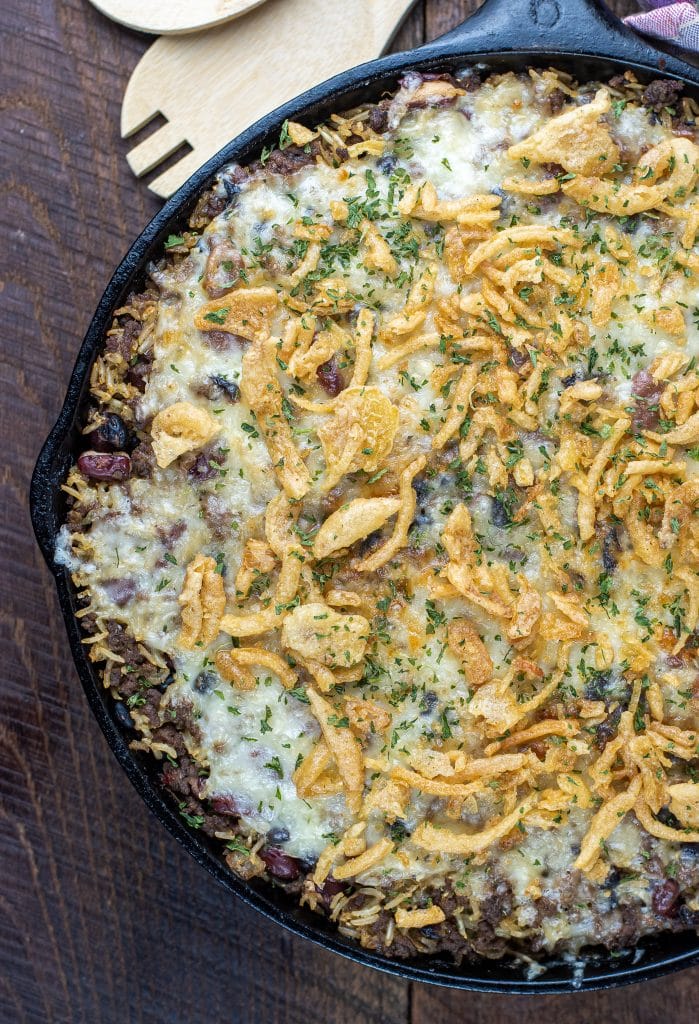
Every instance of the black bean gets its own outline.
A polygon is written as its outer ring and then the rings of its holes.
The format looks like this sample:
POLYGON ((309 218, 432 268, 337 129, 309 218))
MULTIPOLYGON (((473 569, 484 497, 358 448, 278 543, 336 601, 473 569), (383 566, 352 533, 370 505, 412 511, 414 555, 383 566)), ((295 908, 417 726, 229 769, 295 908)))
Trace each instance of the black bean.
POLYGON ((380 529, 370 534, 358 543, 357 550, 358 554, 363 557, 374 551, 379 546, 382 536, 380 529))
POLYGON ((569 375, 561 380, 562 385, 566 388, 573 386, 576 383, 588 379, 586 371, 582 366, 576 366, 569 375))
POLYGON ((266 837, 268 842, 274 845, 278 845, 287 842, 290 838, 290 833, 288 829, 284 827, 276 827, 269 830, 266 837))
POLYGON ((604 882, 604 888, 616 888, 621 880, 621 875, 619 871, 616 867, 612 866, 604 882))
POLYGON ((624 232, 630 235, 635 234, 641 223, 641 218, 637 215, 632 215, 630 216, 618 218, 618 223, 624 232))
POLYGON ((101 452, 112 452, 126 449, 129 441, 129 432, 123 420, 119 415, 113 413, 106 416, 104 420, 92 431, 86 436, 92 449, 101 452))
POLYGON ((121 701, 117 701, 114 706, 115 716, 120 725, 125 728, 132 729, 136 728, 134 721, 126 705, 121 701))
MULTIPOLYGON (((370 109, 369 116, 369 124, 372 130, 379 134, 386 132, 388 128, 388 104, 383 101, 370 109)), ((377 164, 380 168, 381 161, 377 164)))
POLYGON ((519 370, 531 361, 529 354, 514 347, 511 347, 508 351, 508 359, 510 363, 515 369, 519 370))
POLYGON ((192 457, 191 461, 182 460, 181 465, 185 467, 189 476, 193 479, 200 482, 211 480, 219 475, 219 468, 224 460, 217 458, 215 453, 200 452, 192 457))
POLYGON ((431 492, 430 484, 424 478, 418 478, 413 481, 413 488, 416 494, 417 501, 422 504, 425 503, 431 492))
POLYGON ((510 518, 504 503, 501 499, 495 497, 491 499, 491 522, 498 528, 504 528, 508 526, 510 522, 510 518))
POLYGON ((438 703, 438 699, 437 694, 433 691, 426 691, 423 695, 420 701, 420 707, 422 716, 427 716, 433 713, 438 703))
POLYGON ((414 527, 418 529, 428 526, 432 523, 432 516, 428 506, 420 505, 416 508, 416 513, 411 525, 411 529, 414 527))
POLYGON ((220 393, 220 397, 224 397, 234 404, 238 402, 240 398, 240 388, 236 382, 228 380, 224 375, 214 374, 208 378, 212 385, 220 393))
POLYGON ((167 689, 175 680, 175 676, 173 672, 170 672, 166 677, 156 688, 163 694, 167 689))
POLYGON ((393 154, 388 154, 377 161, 377 168, 385 175, 390 176, 393 172, 397 164, 397 159, 393 154))
POLYGON ((605 720, 596 727, 595 732, 595 742, 598 748, 603 751, 610 740, 616 735, 622 711, 621 706, 618 706, 605 720))
POLYGON ((675 829, 681 829, 681 823, 670 809, 666 807, 661 807, 657 814, 658 820, 667 827, 675 829))
POLYGON ((406 839, 411 833, 409 828, 405 822, 400 819, 396 819, 389 827, 389 831, 392 839, 395 843, 399 843, 406 839))
POLYGON ((684 905, 679 907, 678 915, 683 927, 687 929, 694 928, 699 928, 699 911, 695 911, 684 905))
POLYGON ((94 451, 87 451, 78 457, 78 467, 85 476, 91 479, 105 481, 123 481, 129 478, 131 471, 131 458, 124 453, 111 454, 94 451))
POLYGON ((614 572, 617 566, 617 555, 621 549, 619 538, 616 526, 611 526, 605 532, 602 544, 602 563, 605 573, 610 574, 614 572))
POLYGON ((222 183, 226 193, 226 197, 231 200, 241 193, 240 185, 224 177, 222 183))
POLYGON ((589 700, 603 701, 608 705, 614 702, 624 705, 628 702, 630 695, 630 686, 622 676, 612 670, 600 672, 594 672, 584 688, 584 697, 589 700))
POLYGON ((200 693, 205 694, 212 693, 217 684, 217 678, 214 673, 204 671, 198 675, 194 682, 194 688, 200 693))

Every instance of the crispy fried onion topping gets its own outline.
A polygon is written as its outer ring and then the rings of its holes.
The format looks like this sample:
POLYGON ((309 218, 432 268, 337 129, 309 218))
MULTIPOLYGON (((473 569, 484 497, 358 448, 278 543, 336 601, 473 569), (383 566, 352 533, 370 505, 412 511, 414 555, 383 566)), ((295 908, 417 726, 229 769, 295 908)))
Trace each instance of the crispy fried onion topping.
POLYGON ((338 772, 343 784, 348 809, 354 813, 359 812, 364 786, 364 762, 360 744, 351 730, 342 724, 342 720, 330 703, 311 687, 307 687, 307 694, 311 709, 319 725, 328 749, 336 763, 338 772))
POLYGON ((151 427, 152 444, 158 465, 162 468, 166 468, 182 454, 198 449, 209 442, 219 433, 220 425, 207 411, 188 402, 183 401, 172 404, 155 415, 151 427))
POLYGON ((413 833, 412 840, 417 847, 433 853, 466 855, 480 853, 504 837, 521 823, 529 811, 535 807, 540 797, 536 794, 531 794, 519 802, 513 811, 488 825, 483 829, 474 833, 458 832, 426 822, 421 823, 413 833))
POLYGON ((395 919, 397 927, 403 929, 420 928, 441 923, 447 919, 443 909, 434 903, 431 907, 412 909, 398 908, 395 912, 395 919))
POLYGON ((452 619, 449 624, 447 633, 449 647, 463 665, 467 682, 472 686, 481 686, 493 677, 493 663, 487 649, 480 636, 473 626, 466 619, 452 619))
POLYGON ((496 679, 479 687, 469 705, 469 711, 473 716, 484 720, 486 734, 499 735, 511 729, 519 722, 543 705, 558 688, 568 668, 569 644, 561 645, 556 667, 547 682, 527 699, 526 694, 528 689, 541 682, 544 673, 538 665, 522 657, 514 658, 508 672, 500 680, 496 679))
POLYGON ((277 562, 275 555, 269 544, 264 541, 251 538, 246 541, 240 567, 235 578, 236 595, 242 598, 247 597, 252 585, 260 582, 264 577, 275 569, 277 562))
POLYGON ((526 139, 510 147, 507 152, 508 158, 519 161, 524 160, 538 164, 559 163, 568 173, 599 176, 613 168, 619 160, 619 147, 613 142, 608 126, 600 119, 610 110, 611 102, 608 90, 600 89, 593 100, 586 105, 576 106, 549 120, 526 139))
POLYGON ((357 498, 332 513, 324 522, 316 534, 313 550, 316 558, 322 559, 342 549, 349 548, 359 540, 378 530, 401 509, 401 502, 400 498, 384 497, 375 498, 357 498))
POLYGON ((278 297, 276 289, 269 287, 240 288, 228 293, 224 297, 208 303, 201 307, 195 317, 195 324, 198 329, 206 332, 217 331, 224 331, 253 341, 262 340, 270 336, 271 330, 272 316, 278 306, 278 297))
POLYGON ((220 623, 221 630, 232 636, 240 638, 259 635, 271 631, 280 625, 298 591, 305 555, 300 546, 290 546, 284 553, 273 600, 268 606, 259 611, 237 614, 231 613, 223 616, 220 623))
POLYGON ((331 669, 347 668, 361 661, 364 655, 369 634, 369 621, 361 615, 340 613, 327 605, 319 602, 300 605, 291 610, 284 619, 281 636, 282 646, 291 652, 331 669))
POLYGON ((186 649, 193 649, 195 645, 204 647, 211 643, 218 634, 226 602, 223 579, 220 573, 216 571, 216 561, 211 557, 199 553, 187 566, 183 588, 178 599, 181 609, 181 630, 178 640, 179 645, 186 649))
POLYGON ((274 470, 284 491, 292 498, 301 499, 311 486, 310 475, 294 443, 290 427, 283 410, 283 393, 276 374, 273 348, 263 342, 256 342, 249 347, 243 358, 243 372, 241 382, 241 392, 255 416, 260 430, 263 435, 274 470))
POLYGON ((372 475, 384 462, 391 450, 398 427, 399 412, 396 406, 375 386, 349 388, 342 392, 334 404, 332 417, 318 429, 326 464, 326 473, 323 485, 324 490, 331 490, 348 473, 362 470, 372 475))
POLYGON ((286 689, 291 689, 297 684, 298 676, 282 657, 261 647, 242 647, 219 650, 215 657, 216 667, 222 677, 232 683, 240 690, 253 690, 258 682, 249 667, 254 666, 267 669, 275 675, 286 689))
POLYGON ((398 501, 400 505, 392 533, 388 539, 375 551, 370 555, 356 562, 354 568, 359 572, 373 572, 390 561, 408 542, 408 531, 415 516, 416 502, 416 495, 413 486, 413 479, 426 467, 426 456, 420 456, 405 467, 400 476, 398 501))

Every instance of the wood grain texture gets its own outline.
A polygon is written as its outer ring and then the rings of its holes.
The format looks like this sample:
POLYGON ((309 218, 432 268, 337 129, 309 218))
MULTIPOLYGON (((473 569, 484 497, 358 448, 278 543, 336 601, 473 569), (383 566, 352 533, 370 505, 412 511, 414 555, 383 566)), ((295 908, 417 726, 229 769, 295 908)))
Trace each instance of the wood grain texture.
MULTIPOLYGON (((118 132, 119 107, 127 77, 150 41, 108 22, 84 0, 4 0, 0 8, 0 174, 2 350, 0 428, 5 450, 0 477, 0 641, 2 654, 0 736, 0 948, 2 955, 1 1024, 334 1024, 431 1024, 436 1021, 488 1024, 569 1023, 659 1024, 669 1016, 677 1024, 695 1021, 697 971, 618 992, 546 999, 514 999, 456 994, 407 984, 350 964, 277 929, 233 901, 177 845, 146 810, 113 759, 83 699, 69 653, 50 580, 31 535, 27 505, 28 480, 38 448, 57 414, 79 341, 111 270, 159 203, 129 172, 118 132)), ((394 42, 404 48, 449 28, 475 5, 467 0, 430 0, 417 6, 394 42)))
POLYGON ((269 68, 274 67, 274 105, 282 104, 329 77, 375 57, 383 50, 412 0, 343 0, 343 5, 328 5, 327 0, 268 0, 241 19, 209 32, 179 37, 161 37, 149 48, 130 77, 122 105, 121 135, 130 136, 160 113, 168 122, 130 150, 127 159, 137 177, 151 170, 185 142, 190 151, 149 183, 150 190, 166 198, 234 136, 269 112, 269 68), (297 34, 303 25, 304 61, 286 59, 290 44, 297 34), (202 103, 199 86, 206 81, 206 103, 202 103))

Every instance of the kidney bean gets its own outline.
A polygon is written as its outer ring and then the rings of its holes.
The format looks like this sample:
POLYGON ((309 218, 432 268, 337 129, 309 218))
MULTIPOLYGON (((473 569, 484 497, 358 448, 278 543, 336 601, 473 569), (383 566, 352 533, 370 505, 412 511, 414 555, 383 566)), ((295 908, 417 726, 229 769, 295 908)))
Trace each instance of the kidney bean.
POLYGON ((87 451, 78 457, 78 467, 83 474, 90 479, 106 481, 122 481, 129 478, 131 471, 131 459, 126 453, 103 453, 95 451, 87 451))
POLYGON ((677 916, 678 911, 678 903, 680 890, 677 882, 673 879, 667 879, 653 887, 652 896, 652 905, 654 912, 660 916, 669 918, 677 916))
POLYGON ((510 363, 515 369, 519 370, 531 361, 528 353, 512 347, 508 352, 508 359, 510 363))
POLYGON ((209 801, 213 812, 224 816, 239 817, 242 811, 241 807, 233 795, 228 794, 213 796, 209 801))
POLYGON ((241 346, 242 340, 239 336, 224 331, 215 330, 202 333, 202 341, 217 352, 225 352, 230 351, 241 346))
POLYGON ((658 406, 643 400, 639 400, 634 407, 632 424, 634 431, 653 430, 657 430, 659 423, 658 406))
POLYGON ((282 881, 292 882, 299 877, 300 871, 300 866, 297 859, 290 856, 280 849, 276 847, 266 847, 259 851, 259 855, 265 864, 269 873, 274 877, 282 881))
POLYGON ((131 601, 136 594, 137 586, 135 580, 128 578, 123 579, 109 580, 104 582, 103 587, 105 591, 114 603, 119 607, 123 607, 131 601))
POLYGON ((130 435, 122 418, 116 414, 109 414, 96 428, 87 435, 87 439, 92 449, 101 452, 111 452, 126 449, 130 435))
POLYGON ((316 372, 317 378, 321 386, 330 396, 335 397, 343 390, 344 382, 339 370, 335 356, 325 363, 319 366, 316 372))
POLYGON ((326 909, 329 909, 333 899, 339 892, 344 892, 347 887, 346 883, 338 881, 331 877, 328 877, 319 889, 320 900, 326 909))
POLYGON ((649 398, 652 397, 657 399, 662 390, 662 385, 661 387, 649 371, 645 370, 640 370, 632 377, 632 393, 639 397, 649 398))

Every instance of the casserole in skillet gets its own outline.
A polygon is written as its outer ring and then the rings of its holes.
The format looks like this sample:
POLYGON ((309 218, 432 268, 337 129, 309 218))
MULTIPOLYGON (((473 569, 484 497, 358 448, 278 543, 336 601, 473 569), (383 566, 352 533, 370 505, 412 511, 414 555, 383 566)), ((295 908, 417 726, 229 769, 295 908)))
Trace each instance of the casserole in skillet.
POLYGON ((691 502, 691 402, 672 406, 692 390, 693 109, 671 85, 638 86, 628 77, 599 90, 544 71, 478 81, 472 71, 454 78, 408 75, 396 97, 314 131, 286 122, 278 149, 252 172, 225 171, 185 232, 168 238, 169 259, 151 274, 158 289, 128 299, 92 372, 94 407, 84 428, 92 447, 67 480, 74 506, 58 552, 88 593, 81 615, 109 685, 122 692, 144 744, 169 760, 162 773, 189 825, 223 836, 231 865, 247 878, 266 871, 365 945, 390 956, 447 951, 498 956, 509 949, 571 953, 593 941, 616 947, 658 928, 692 928, 695 879, 690 856, 678 868, 675 844, 691 844, 693 713, 682 662, 691 639, 692 581, 675 572, 671 548, 691 575, 691 546, 691 502), (689 450, 690 463, 674 461, 673 443, 689 450), (640 477, 649 494, 637 510, 640 477))

